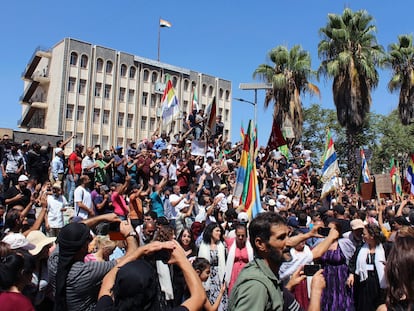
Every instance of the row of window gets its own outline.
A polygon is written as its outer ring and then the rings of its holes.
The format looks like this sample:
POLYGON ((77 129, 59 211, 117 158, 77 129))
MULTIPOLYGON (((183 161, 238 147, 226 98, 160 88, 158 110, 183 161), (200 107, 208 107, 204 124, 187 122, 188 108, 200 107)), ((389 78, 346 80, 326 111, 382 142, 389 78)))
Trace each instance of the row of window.
MULTIPOLYGON (((110 110, 104 110, 102 116, 101 120, 101 110, 95 108, 93 115, 93 123, 98 124, 103 124, 108 125, 110 121, 110 110)), ((70 120, 74 120, 74 105, 68 103, 66 111, 66 119, 70 120)), ((85 107, 79 105, 76 114, 76 121, 84 121, 85 107)), ((119 127, 123 127, 125 122, 125 112, 119 112, 118 115, 117 124, 119 127)), ((127 128, 133 128, 134 116, 133 114, 128 113, 126 120, 126 124, 125 124, 127 128)), ((143 130, 147 130, 147 124, 148 116, 141 116, 140 129, 143 130)), ((156 117, 149 117, 149 131, 154 131, 156 123, 156 117)))
MULTIPOLYGON (((208 96, 213 96, 214 88, 211 84, 208 88, 206 84, 202 84, 202 95, 206 96, 208 92, 208 96)), ((70 64, 77 67, 78 59, 78 54, 72 51, 70 59, 70 64)), ((80 61, 80 67, 86 69, 88 65, 88 55, 82 55, 80 61)), ((97 72, 103 72, 104 64, 103 59, 99 58, 97 59, 96 68, 97 72)), ((112 74, 113 66, 112 61, 108 60, 105 65, 105 73, 112 74)), ((224 95, 227 101, 229 99, 230 94, 229 90, 224 91, 221 87, 219 90, 219 98, 222 99, 224 95)), ((154 70, 151 75, 151 83, 159 82, 160 74, 154 70)), ((121 64, 120 73, 121 77, 126 77, 128 70, 127 66, 125 64, 121 64)), ((129 78, 134 79, 136 74, 136 68, 132 66, 129 69, 129 78)), ((144 70, 144 76, 143 78, 145 82, 148 82, 150 77, 150 70, 144 70)), ((190 85, 189 80, 185 79, 184 82, 184 89, 188 92, 190 85)), ((178 77, 172 77, 172 83, 175 88, 178 81, 178 77)), ((191 86, 194 87, 194 81, 191 86)))

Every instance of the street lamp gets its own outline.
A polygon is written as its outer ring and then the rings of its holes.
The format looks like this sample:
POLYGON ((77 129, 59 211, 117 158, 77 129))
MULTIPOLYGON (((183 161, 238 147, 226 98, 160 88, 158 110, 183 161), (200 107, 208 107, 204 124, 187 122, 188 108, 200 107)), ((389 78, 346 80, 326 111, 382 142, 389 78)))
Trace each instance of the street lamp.
POLYGON ((238 99, 236 98, 234 99, 242 102, 246 102, 252 104, 254 107, 254 122, 256 126, 257 116, 257 90, 264 90, 273 89, 273 87, 272 83, 240 83, 239 85, 239 89, 244 90, 254 90, 255 94, 254 103, 243 99, 238 99))

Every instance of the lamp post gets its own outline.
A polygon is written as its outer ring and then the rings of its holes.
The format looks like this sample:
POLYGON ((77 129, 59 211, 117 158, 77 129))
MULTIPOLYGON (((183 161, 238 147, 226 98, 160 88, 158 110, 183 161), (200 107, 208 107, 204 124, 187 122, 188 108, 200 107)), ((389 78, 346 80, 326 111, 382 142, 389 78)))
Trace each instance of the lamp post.
POLYGON ((244 90, 254 90, 255 92, 254 102, 251 102, 240 98, 236 98, 234 99, 242 102, 246 102, 252 104, 254 107, 254 122, 256 126, 257 116, 257 90, 264 90, 273 89, 273 87, 272 83, 240 83, 239 85, 239 89, 244 90))

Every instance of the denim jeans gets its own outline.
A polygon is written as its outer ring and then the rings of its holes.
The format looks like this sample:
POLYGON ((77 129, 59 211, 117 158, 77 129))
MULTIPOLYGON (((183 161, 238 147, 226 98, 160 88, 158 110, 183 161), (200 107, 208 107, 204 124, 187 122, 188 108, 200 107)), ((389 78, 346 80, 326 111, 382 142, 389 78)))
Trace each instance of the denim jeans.
POLYGON ((74 192, 76 188, 76 183, 74 179, 73 175, 70 174, 66 176, 67 196, 68 203, 72 206, 74 206, 74 192))

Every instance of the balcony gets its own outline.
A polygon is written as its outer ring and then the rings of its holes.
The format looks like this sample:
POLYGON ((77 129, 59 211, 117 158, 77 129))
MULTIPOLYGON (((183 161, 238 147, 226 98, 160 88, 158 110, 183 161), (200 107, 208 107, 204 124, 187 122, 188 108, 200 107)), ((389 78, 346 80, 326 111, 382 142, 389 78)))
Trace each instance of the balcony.
POLYGON ((31 103, 31 98, 40 83, 37 81, 32 81, 25 90, 23 94, 20 98, 20 101, 24 103, 31 103))
POLYGON ((29 122, 31 121, 33 117, 36 112, 37 111, 41 109, 45 110, 47 108, 47 104, 45 103, 35 102, 26 108, 26 109, 22 116, 22 117, 19 122, 19 127, 28 127, 29 122))
POLYGON ((31 78, 37 67, 42 57, 51 58, 51 52, 49 52, 45 49, 40 47, 38 47, 33 54, 25 70, 22 74, 23 79, 31 79, 31 78))

